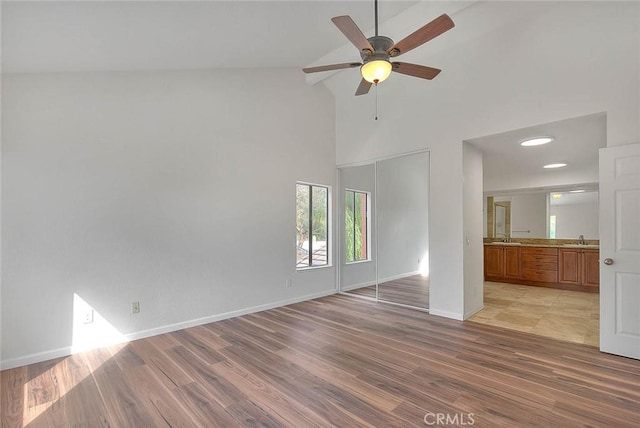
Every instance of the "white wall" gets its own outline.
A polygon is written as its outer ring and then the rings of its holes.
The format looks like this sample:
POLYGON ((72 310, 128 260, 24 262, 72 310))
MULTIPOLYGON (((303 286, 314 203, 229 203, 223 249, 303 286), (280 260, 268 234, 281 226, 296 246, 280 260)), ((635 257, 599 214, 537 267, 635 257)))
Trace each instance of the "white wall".
POLYGON ((366 164, 368 165, 352 166, 340 168, 340 191, 335 200, 339 200, 338 207, 344 207, 344 199, 345 189, 357 190, 369 192, 369 210, 370 214, 369 223, 369 261, 350 263, 345 263, 344 216, 344 209, 340 209, 340 211, 336 217, 339 221, 338 226, 342 232, 339 244, 341 250, 340 254, 341 274, 340 272, 341 290, 345 291, 375 284, 376 280, 375 259, 376 261, 376 235, 373 230, 375 223, 375 206, 376 202, 375 189, 375 164, 366 164))
POLYGON ((5 75, 2 81, 2 257, 2 352, 3 368, 63 355, 71 350, 74 335, 73 304, 75 294, 92 306, 98 315, 125 337, 139 337, 203 322, 225 316, 335 292, 335 268, 295 271, 295 180, 335 185, 334 104, 330 92, 321 86, 309 87, 298 69, 173 72, 5 75), (130 315, 131 301, 141 302, 141 314, 130 315), (292 279, 292 288, 285 288, 285 280, 292 279))
MULTIPOLYGON (((599 2, 481 2, 452 15, 457 27, 402 57, 403 61, 425 64, 444 69, 434 81, 426 81, 396 74, 378 86, 378 121, 373 120, 375 105, 373 90, 369 96, 352 96, 360 78, 353 69, 337 73, 325 82, 336 95, 337 163, 355 162, 425 148, 430 148, 431 168, 430 236, 431 266, 430 313, 458 318, 464 317, 463 282, 464 268, 463 183, 462 141, 473 138, 544 123, 602 112, 607 113, 607 145, 614 146, 640 140, 639 123, 640 4, 599 2)), ((408 34, 408 29, 389 25, 385 27, 387 34, 408 34)), ((418 4, 410 13, 418 17, 425 6, 418 4)), ((425 21, 434 16, 425 14, 425 21)))
MULTIPOLYGON (((2 270, 2 249, 0 244, 0 363, 2 360, 2 351, 3 347, 2 334, 2 318, 2 280, 1 276, 2 270)), ((2 224, 2 200, 1 196, 2 188, 2 164, 1 160, 2 144, 2 137, 3 130, 2 121, 0 120, 0 225, 2 224)), ((2 82, 0 78, 0 100, 2 100, 2 82)), ((0 101, 0 119, 2 118, 2 104, 0 101)), ((2 7, 0 7, 0 22, 2 22, 2 7)), ((0 240, 1 240, 2 230, 0 226, 0 240)), ((0 47, 1 45, 1 35, 0 31, 0 47)), ((1 370, 1 364, 0 367, 1 370)))
POLYGON ((464 196, 463 200, 464 241, 464 313, 465 319, 477 312, 483 308, 483 224, 483 218, 482 214, 483 206, 483 169, 482 152, 474 146, 465 142, 463 146, 464 196))
POLYGON ((584 204, 556 205, 550 207, 550 215, 556 215, 556 238, 565 239, 576 239, 583 234, 585 239, 599 239, 599 228, 598 203, 586 203, 584 204))
POLYGON ((378 277, 379 283, 419 273, 421 265, 429 256, 429 152, 423 152, 384 160, 377 162, 376 172, 377 200, 378 277))

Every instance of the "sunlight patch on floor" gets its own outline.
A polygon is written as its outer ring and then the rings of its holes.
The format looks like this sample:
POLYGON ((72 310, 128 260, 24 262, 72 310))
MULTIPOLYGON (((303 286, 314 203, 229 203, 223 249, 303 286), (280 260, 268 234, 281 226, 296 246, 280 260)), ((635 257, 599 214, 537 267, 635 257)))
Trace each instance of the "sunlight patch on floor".
POLYGON ((78 295, 74 293, 73 310, 72 355, 62 359, 52 366, 25 382, 23 386, 23 426, 27 426, 54 406, 59 405, 64 396, 74 389, 111 358, 126 346, 126 338, 90 305, 78 295), (104 348, 106 359, 94 359, 90 364, 83 351, 99 347, 104 348))

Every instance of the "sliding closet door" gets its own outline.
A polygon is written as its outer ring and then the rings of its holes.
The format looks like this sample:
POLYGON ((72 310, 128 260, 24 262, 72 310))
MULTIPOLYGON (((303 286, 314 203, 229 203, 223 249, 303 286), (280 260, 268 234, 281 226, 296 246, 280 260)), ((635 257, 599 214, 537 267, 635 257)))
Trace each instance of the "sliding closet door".
POLYGON ((340 291, 376 299, 376 284, 375 255, 376 245, 374 227, 375 183, 375 164, 369 164, 360 166, 346 167, 340 169, 338 202, 338 223, 341 238, 339 242, 340 274, 340 291))
POLYGON ((429 253, 428 207, 429 195, 429 152, 423 152, 394 158, 376 162, 376 198, 378 265, 378 300, 429 309, 429 289, 428 285, 429 253))

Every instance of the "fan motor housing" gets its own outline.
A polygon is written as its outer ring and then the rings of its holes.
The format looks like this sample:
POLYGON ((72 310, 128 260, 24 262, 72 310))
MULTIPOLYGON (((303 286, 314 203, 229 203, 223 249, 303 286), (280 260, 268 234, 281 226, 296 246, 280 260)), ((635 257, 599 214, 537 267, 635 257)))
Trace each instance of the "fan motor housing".
POLYGON ((374 36, 367 39, 374 49, 374 52, 370 52, 367 48, 361 51, 361 57, 364 63, 374 60, 388 60, 389 58, 388 50, 394 45, 394 41, 391 38, 383 36, 374 36))

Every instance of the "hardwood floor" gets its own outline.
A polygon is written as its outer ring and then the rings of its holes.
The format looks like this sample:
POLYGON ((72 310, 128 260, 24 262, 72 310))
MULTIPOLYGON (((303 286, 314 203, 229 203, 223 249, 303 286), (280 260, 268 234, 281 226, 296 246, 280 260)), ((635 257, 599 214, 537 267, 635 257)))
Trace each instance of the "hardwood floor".
MULTIPOLYGON (((379 284, 379 300, 407 305, 425 309, 429 309, 429 282, 428 278, 421 275, 414 275, 408 277, 386 282, 379 284)), ((375 298, 376 294, 375 285, 348 291, 350 293, 375 298)))
POLYGON ((600 353, 598 349, 477 323, 455 321, 397 306, 381 304, 343 295, 333 296, 253 314, 25 367, 1 372, 1 427, 109 426, 114 427, 210 426, 343 426, 425 426, 425 419, 434 426, 438 416, 454 425, 473 425, 478 427, 563 426, 637 427, 640 423, 640 361, 600 353))

